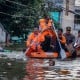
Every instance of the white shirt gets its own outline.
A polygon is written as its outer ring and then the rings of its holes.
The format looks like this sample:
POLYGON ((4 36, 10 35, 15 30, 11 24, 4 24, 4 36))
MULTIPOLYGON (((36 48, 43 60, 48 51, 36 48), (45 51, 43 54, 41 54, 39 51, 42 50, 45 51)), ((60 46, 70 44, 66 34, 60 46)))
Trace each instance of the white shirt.
POLYGON ((80 45, 80 37, 77 37, 75 41, 74 47, 79 47, 80 45))

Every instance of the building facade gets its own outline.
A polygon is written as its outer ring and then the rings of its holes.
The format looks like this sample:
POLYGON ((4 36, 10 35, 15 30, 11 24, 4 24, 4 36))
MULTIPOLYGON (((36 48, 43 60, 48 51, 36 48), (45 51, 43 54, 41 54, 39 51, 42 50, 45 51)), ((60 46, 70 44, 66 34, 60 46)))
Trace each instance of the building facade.
POLYGON ((76 13, 74 17, 74 29, 76 30, 80 30, 80 0, 75 0, 75 11, 76 13))
POLYGON ((74 0, 63 0, 63 7, 64 9, 62 15, 62 27, 64 30, 65 31, 67 26, 68 26, 72 27, 73 30, 74 26, 74 14, 70 12, 67 11, 69 10, 74 11, 74 0))
POLYGON ((2 24, 0 22, 0 43, 3 42, 7 41, 6 40, 6 31, 4 29, 2 24))
POLYGON ((49 3, 50 3, 48 6, 49 9, 51 7, 50 13, 50 17, 54 20, 55 24, 56 29, 57 28, 61 26, 62 17, 61 19, 62 13, 62 9, 61 9, 63 4, 63 0, 47 0, 44 2, 49 3))
POLYGON ((62 27, 64 30, 65 32, 66 27, 69 26, 72 28, 72 32, 75 34, 77 34, 77 32, 80 28, 80 4, 79 6, 80 2, 79 2, 80 0, 65 0, 64 0, 63 4, 63 8, 64 6, 65 10, 63 10, 62 20, 61 24, 62 22, 62 27), (67 16, 66 12, 66 7, 68 7, 68 8, 69 11, 67 16), (67 5, 66 1, 68 1, 68 6, 65 5, 67 5), (76 1, 78 2, 76 4, 76 1))
POLYGON ((8 43, 10 39, 10 34, 6 31, 1 23, 0 24, 0 43, 8 43))
MULTIPOLYGON (((55 6, 59 8, 61 7, 62 9, 62 11, 60 11, 60 18, 59 16, 60 20, 59 18, 60 25, 63 29, 65 33, 65 31, 67 26, 70 26, 71 27, 74 34, 77 33, 77 32, 80 28, 80 0, 49 0, 47 1, 52 1, 53 3, 53 7, 55 7, 55 6)), ((53 15, 53 17, 54 17, 54 16, 53 15)))

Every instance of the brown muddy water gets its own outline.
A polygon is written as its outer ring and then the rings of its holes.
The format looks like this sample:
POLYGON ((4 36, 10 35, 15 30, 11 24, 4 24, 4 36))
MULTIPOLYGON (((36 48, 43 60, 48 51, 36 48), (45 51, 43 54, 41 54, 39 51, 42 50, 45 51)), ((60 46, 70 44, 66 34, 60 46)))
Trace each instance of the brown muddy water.
POLYGON ((1 52, 0 57, 0 80, 80 80, 80 58, 77 58, 74 60, 69 59, 64 61, 58 60, 54 60, 50 62, 50 60, 48 59, 30 59, 32 58, 26 59, 24 55, 24 54, 20 52, 19 54, 16 52, 15 51, 13 55, 13 53, 8 54, 10 53, 6 53, 6 56, 3 52, 3 55, 1 52), (53 61, 55 61, 55 65, 53 65, 55 66, 51 65, 53 61))

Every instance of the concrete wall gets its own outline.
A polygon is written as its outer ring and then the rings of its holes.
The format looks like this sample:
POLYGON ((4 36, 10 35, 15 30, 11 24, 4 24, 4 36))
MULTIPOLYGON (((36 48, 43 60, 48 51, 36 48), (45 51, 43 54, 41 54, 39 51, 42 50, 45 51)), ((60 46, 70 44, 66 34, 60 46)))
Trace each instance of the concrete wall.
POLYGON ((6 40, 6 33, 0 26, 0 42, 5 42, 6 40))
MULTIPOLYGON (((62 16, 62 27, 65 33, 65 31, 67 26, 71 26, 73 30, 74 26, 74 14, 70 13, 69 12, 67 16, 65 13, 65 11, 64 9, 62 16)), ((69 10, 75 11, 74 10, 74 1, 76 0, 69 0, 69 10)), ((63 5, 64 8, 66 8, 66 0, 64 0, 63 5)))

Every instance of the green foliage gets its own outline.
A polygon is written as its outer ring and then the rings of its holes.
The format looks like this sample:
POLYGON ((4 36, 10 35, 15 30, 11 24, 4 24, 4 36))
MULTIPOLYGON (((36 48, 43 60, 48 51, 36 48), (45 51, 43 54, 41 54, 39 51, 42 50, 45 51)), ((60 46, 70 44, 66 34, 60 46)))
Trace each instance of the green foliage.
MULTIPOLYGON (((27 35, 31 29, 32 30, 34 27, 38 27, 38 22, 41 17, 43 17, 44 14, 47 14, 47 16, 49 11, 54 11, 58 9, 53 8, 52 4, 51 2, 48 6, 50 7, 46 8, 45 7, 45 2, 46 4, 45 0, 0 0, 0 21, 4 26, 7 31, 13 36, 23 36, 23 34, 27 35)), ((55 21, 55 24, 58 28, 58 25, 55 21)))
POLYGON ((5 29, 13 36, 15 35, 19 36, 27 33, 30 32, 26 30, 29 29, 29 30, 34 28, 34 27, 38 26, 38 21, 41 16, 42 18, 42 16, 44 13, 44 6, 41 6, 45 3, 44 2, 43 0, 12 0, 6 1, 0 0, 0 2, 1 6, 0 11, 4 13, 0 13, 1 17, 0 15, 0 22, 1 22, 5 25, 5 29))

